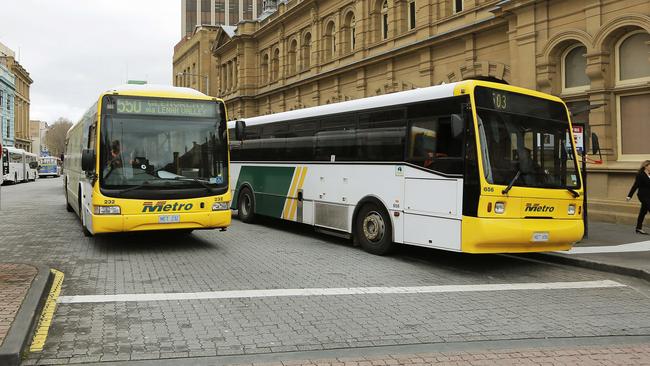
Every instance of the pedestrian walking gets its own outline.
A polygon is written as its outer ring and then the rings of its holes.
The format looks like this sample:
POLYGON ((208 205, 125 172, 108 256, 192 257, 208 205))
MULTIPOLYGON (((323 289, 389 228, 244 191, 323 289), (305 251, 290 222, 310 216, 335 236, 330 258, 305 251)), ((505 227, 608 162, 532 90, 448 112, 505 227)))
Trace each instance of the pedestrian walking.
POLYGON ((636 177, 633 185, 627 197, 628 202, 631 199, 637 189, 638 189, 637 197, 641 203, 641 206, 637 221, 636 229, 636 233, 644 235, 648 235, 648 233, 643 230, 643 224, 646 214, 650 209, 650 160, 645 160, 642 164, 636 177))

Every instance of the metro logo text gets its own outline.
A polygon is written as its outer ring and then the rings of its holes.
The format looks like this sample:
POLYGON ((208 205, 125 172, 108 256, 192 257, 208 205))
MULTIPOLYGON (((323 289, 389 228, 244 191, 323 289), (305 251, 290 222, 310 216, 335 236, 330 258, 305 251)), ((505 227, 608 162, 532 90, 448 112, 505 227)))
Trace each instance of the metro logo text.
POLYGON ((538 203, 534 203, 534 204, 530 203, 526 203, 526 205, 524 209, 525 212, 547 212, 551 213, 553 212, 555 208, 551 206, 542 205, 538 203))
POLYGON ((185 211, 190 211, 193 207, 193 203, 179 203, 177 202, 173 204, 169 204, 165 201, 159 201, 157 202, 144 202, 142 212, 162 212, 185 211))

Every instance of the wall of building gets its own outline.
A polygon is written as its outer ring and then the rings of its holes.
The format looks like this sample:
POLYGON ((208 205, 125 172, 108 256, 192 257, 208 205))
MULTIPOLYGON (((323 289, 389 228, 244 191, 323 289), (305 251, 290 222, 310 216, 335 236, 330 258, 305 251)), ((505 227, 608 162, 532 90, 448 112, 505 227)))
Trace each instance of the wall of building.
POLYGON ((574 118, 586 123, 588 132, 597 133, 603 153, 603 164, 589 164, 588 182, 592 218, 630 223, 635 217, 638 204, 625 202, 625 197, 640 162, 650 158, 650 145, 644 142, 650 134, 650 124, 642 117, 650 115, 650 2, 643 0, 525 0, 504 2, 496 0, 420 0, 336 1, 291 0, 279 4, 275 14, 258 21, 242 22, 232 37, 222 30, 217 30, 212 47, 216 73, 216 94, 226 100, 231 119, 277 112, 478 77, 497 80, 558 95, 564 98, 574 110, 587 109, 574 118))
POLYGON ((2 146, 14 146, 15 142, 14 111, 15 85, 15 76, 0 61, 0 125, 2 140, 2 146))

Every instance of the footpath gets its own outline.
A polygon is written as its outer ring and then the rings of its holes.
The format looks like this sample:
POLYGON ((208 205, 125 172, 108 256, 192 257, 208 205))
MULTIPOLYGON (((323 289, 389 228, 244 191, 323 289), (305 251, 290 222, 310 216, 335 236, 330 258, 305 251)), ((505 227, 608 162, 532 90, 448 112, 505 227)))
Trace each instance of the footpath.
POLYGON ((588 228, 588 235, 569 251, 538 254, 533 256, 543 260, 572 265, 630 276, 650 281, 650 235, 644 235, 636 234, 633 225, 626 225, 597 222, 591 222, 588 228))

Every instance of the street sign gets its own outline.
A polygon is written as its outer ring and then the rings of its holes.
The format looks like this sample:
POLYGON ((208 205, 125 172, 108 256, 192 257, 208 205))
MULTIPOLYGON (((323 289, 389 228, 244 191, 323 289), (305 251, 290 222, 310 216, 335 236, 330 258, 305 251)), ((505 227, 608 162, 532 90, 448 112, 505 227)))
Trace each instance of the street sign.
POLYGON ((585 150, 584 143, 584 126, 573 126, 572 129, 574 141, 576 148, 577 152, 581 154, 585 150))

